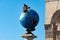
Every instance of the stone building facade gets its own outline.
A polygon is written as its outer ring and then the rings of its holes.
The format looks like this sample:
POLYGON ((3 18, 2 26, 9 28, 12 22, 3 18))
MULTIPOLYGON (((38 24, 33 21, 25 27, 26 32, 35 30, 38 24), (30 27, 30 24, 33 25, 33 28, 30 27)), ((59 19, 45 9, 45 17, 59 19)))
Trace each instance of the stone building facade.
POLYGON ((45 0, 46 7, 45 14, 45 25, 44 23, 45 30, 45 34, 46 40, 60 40, 60 0, 45 0))

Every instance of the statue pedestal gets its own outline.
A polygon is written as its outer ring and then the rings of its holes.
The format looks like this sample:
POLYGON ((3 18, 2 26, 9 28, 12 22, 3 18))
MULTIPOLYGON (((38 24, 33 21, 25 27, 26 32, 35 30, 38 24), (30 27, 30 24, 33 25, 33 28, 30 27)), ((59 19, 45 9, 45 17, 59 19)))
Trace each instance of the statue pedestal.
POLYGON ((31 34, 25 34, 21 36, 25 39, 23 40, 34 40, 32 39, 37 38, 35 35, 31 34))

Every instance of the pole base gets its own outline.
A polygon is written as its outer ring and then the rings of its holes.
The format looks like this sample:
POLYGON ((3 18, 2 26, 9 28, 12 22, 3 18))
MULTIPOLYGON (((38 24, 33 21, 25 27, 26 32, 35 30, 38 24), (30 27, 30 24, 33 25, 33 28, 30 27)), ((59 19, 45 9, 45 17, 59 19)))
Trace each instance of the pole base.
POLYGON ((34 40, 32 39, 36 38, 38 37, 32 34, 23 34, 22 37, 26 40, 34 40))

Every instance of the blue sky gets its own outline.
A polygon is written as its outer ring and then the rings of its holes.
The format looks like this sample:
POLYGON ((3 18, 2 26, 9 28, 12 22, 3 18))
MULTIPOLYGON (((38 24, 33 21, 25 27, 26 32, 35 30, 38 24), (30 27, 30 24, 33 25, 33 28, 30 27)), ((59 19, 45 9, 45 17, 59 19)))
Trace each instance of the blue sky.
POLYGON ((31 9, 35 10, 35 12, 36 10, 39 15, 39 19, 40 17, 39 23, 36 27, 36 29, 33 33, 38 37, 34 40, 45 40, 45 33, 44 29, 45 15, 45 2, 44 1, 46 0, 0 0, 0 40, 25 40, 20 36, 26 32, 25 30, 27 29, 23 28, 19 21, 19 18, 22 12, 23 5, 24 3, 31 7, 31 9))

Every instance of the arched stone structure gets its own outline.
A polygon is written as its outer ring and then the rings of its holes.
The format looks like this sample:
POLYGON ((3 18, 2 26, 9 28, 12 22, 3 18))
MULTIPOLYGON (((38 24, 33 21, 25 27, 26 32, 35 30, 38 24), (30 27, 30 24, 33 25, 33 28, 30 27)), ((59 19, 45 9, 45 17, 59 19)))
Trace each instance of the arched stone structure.
POLYGON ((53 40, 60 40, 60 9, 56 11, 53 15, 51 20, 51 24, 53 24, 53 40))
POLYGON ((45 5, 46 3, 45 7, 46 5, 45 12, 45 26, 44 24, 45 30, 45 34, 46 40, 60 40, 60 0, 45 0, 45 5))
POLYGON ((53 15, 51 19, 51 24, 55 22, 56 24, 60 24, 60 9, 56 11, 53 15))
POLYGON ((59 20, 60 20, 59 16, 60 18, 60 10, 57 10, 53 15, 51 19, 51 23, 49 24, 52 24, 53 28, 52 31, 53 29, 53 40, 58 40, 59 39, 57 35, 57 31, 59 31, 60 29, 59 30, 60 26, 59 27, 60 23, 59 20))
POLYGON ((60 9, 56 11, 53 15, 51 19, 51 24, 55 24, 54 23, 59 27, 57 27, 57 31, 60 31, 60 9))
POLYGON ((51 18, 50 24, 45 24, 46 40, 60 40, 60 9, 55 12, 52 16, 51 18), (48 39, 49 37, 50 39, 48 39), (46 28, 48 28, 46 29, 46 28), (47 30, 48 29, 48 30, 47 30))

